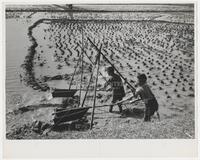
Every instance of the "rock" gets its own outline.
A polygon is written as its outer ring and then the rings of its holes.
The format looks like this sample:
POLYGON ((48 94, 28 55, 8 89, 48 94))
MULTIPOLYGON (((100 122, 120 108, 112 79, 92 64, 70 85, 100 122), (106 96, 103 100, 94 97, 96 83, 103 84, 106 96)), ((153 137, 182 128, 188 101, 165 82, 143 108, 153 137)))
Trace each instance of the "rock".
POLYGON ((32 126, 32 130, 37 133, 40 133, 41 131, 42 122, 41 121, 37 121, 37 120, 33 122, 32 126))
POLYGON ((44 130, 42 134, 43 135, 48 136, 48 134, 51 130, 51 128, 47 128, 49 129, 44 130))
POLYGON ((125 123, 130 123, 130 119, 129 119, 124 122, 125 123))
POLYGON ((44 131, 51 126, 49 125, 51 124, 45 123, 43 123, 41 127, 41 130, 44 131))
POLYGON ((62 75, 57 75, 55 76, 54 76, 50 79, 53 80, 62 80, 62 75))
POLYGON ((42 80, 45 82, 51 79, 51 77, 49 76, 44 76, 43 75, 42 80))
POLYGON ((100 99, 104 96, 102 94, 98 93, 97 95, 97 99, 100 99))
POLYGON ((25 106, 27 107, 20 107, 19 110, 23 113, 29 111, 31 109, 27 108, 30 106, 25 106))

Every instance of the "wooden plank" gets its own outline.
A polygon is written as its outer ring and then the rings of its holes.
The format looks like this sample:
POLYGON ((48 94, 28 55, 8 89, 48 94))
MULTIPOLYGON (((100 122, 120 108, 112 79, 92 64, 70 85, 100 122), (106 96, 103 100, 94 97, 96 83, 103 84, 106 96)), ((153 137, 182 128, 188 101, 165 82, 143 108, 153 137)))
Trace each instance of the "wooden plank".
POLYGON ((75 110, 72 110, 74 109, 63 111, 64 112, 59 112, 55 113, 55 116, 53 120, 55 124, 55 125, 63 122, 66 122, 80 119, 85 115, 89 108, 79 108, 75 110))

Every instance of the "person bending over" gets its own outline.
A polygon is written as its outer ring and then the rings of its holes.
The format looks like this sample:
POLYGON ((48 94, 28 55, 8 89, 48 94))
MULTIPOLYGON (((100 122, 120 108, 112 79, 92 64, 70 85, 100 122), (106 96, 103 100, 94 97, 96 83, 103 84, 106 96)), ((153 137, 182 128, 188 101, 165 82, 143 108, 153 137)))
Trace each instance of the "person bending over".
POLYGON ((149 121, 151 120, 151 116, 154 115, 155 112, 157 112, 158 117, 160 120, 158 110, 158 103, 155 97, 147 83, 147 78, 145 74, 140 74, 137 76, 138 82, 139 87, 136 89, 135 93, 135 97, 136 97, 140 96, 143 101, 144 101, 145 105, 144 121, 149 121))

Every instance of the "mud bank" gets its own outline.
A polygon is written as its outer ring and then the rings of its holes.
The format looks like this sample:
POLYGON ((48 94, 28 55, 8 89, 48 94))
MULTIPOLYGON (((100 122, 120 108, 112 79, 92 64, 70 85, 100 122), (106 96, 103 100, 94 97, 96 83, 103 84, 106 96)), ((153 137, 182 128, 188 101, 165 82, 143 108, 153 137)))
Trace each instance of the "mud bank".
POLYGON ((34 89, 44 91, 46 91, 50 88, 47 85, 47 84, 41 82, 35 78, 34 67, 34 62, 33 64, 34 56, 36 53, 36 48, 38 45, 35 38, 34 38, 32 34, 33 30, 36 26, 44 21, 45 20, 41 19, 37 21, 34 24, 28 28, 28 35, 30 40, 32 44, 29 48, 28 51, 28 55, 25 57, 24 64, 21 65, 21 67, 25 69, 25 77, 23 77, 24 82, 29 86, 30 86, 34 89))

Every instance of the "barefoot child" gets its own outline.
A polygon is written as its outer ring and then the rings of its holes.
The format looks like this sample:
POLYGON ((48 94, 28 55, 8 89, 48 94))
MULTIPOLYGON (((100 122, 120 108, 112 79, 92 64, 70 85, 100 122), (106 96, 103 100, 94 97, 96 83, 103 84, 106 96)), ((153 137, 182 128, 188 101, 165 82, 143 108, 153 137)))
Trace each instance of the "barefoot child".
MULTIPOLYGON (((147 84, 147 82, 146 84, 147 78, 145 74, 140 74, 136 77, 138 78, 138 83, 139 87, 136 89, 135 96, 136 97, 140 96, 143 101, 144 101, 145 105, 144 121, 149 121, 151 120, 151 116, 155 114, 154 113, 158 111, 158 104, 156 99, 150 88, 147 84)), ((158 116, 159 118, 159 115, 158 116)))
MULTIPOLYGON (((108 67, 107 70, 107 72, 110 77, 110 78, 104 86, 103 88, 105 88, 108 86, 106 85, 111 85, 112 91, 112 103, 116 103, 118 101, 122 100, 125 95, 125 93, 122 81, 119 75, 115 74, 114 71, 113 67, 108 67)), ((120 105, 118 105, 120 113, 122 113, 122 106, 120 105)), ((112 112, 113 108, 113 105, 111 105, 109 111, 110 112, 112 112)))

